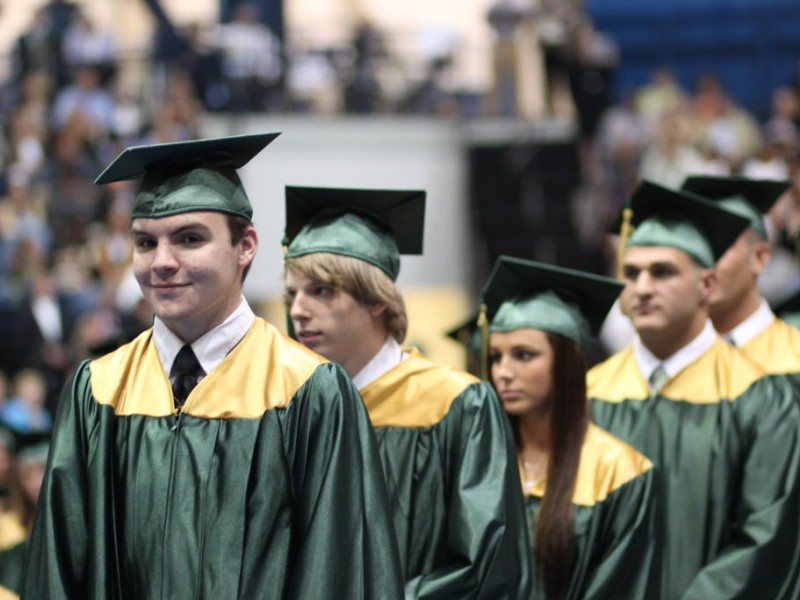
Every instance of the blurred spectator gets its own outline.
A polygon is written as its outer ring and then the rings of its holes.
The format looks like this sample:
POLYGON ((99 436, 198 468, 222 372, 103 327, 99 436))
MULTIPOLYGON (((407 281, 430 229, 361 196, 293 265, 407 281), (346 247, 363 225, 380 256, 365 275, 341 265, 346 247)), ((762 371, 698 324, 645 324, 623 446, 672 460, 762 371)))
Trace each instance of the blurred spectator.
POLYGON ((112 94, 102 84, 99 72, 95 66, 83 65, 77 69, 72 83, 56 93, 52 110, 52 120, 55 130, 60 131, 66 128, 69 123, 77 117, 82 119, 89 127, 89 131, 93 140, 99 141, 111 131, 113 125, 114 109, 114 102, 112 94))
POLYGON ((12 59, 14 78, 16 82, 21 83, 30 72, 37 71, 53 75, 57 84, 61 75, 61 64, 60 41, 54 29, 52 19, 45 7, 40 7, 33 13, 33 19, 29 28, 20 35, 15 44, 12 59))
POLYGON ((0 585, 13 592, 20 592, 23 578, 25 557, 27 550, 27 540, 30 534, 45 470, 49 443, 35 435, 31 440, 17 442, 18 449, 13 461, 14 485, 16 491, 14 507, 0 523, 0 532, 7 528, 14 531, 19 539, 5 546, 0 545, 0 585))
POLYGON ((12 110, 8 144, 10 161, 18 163, 31 176, 35 175, 43 165, 45 160, 45 149, 50 133, 50 109, 52 81, 48 74, 37 70, 27 74, 22 82, 21 95, 17 104, 12 110))
POLYGON ((47 397, 47 383, 44 374, 37 370, 28 368, 21 370, 13 377, 12 386, 12 395, 0 407, 0 423, 13 430, 23 434, 46 433, 52 429, 52 415, 45 405, 47 397))
MULTIPOLYGON (((9 276, 22 259, 21 252, 25 248, 35 256, 45 258, 52 248, 52 234, 46 218, 45 206, 42 196, 36 193, 31 185, 31 178, 26 167, 18 162, 8 168, 6 176, 8 191, 7 195, 0 200, 0 276, 9 276)), ((34 258, 33 265, 37 262, 34 258)))
POLYGON ((452 67, 457 48, 455 32, 451 28, 433 27, 426 27, 419 34, 419 54, 424 64, 424 74, 420 81, 412 86, 401 103, 400 110, 405 113, 427 114, 445 116, 459 116, 459 110, 455 87, 452 81, 452 67))
POLYGON ((354 60, 351 79, 346 83, 344 91, 344 107, 346 112, 360 114, 371 113, 380 110, 384 102, 383 91, 380 83, 379 74, 380 64, 387 56, 382 34, 369 21, 363 20, 357 29, 353 41, 354 60))
MULTIPOLYGON (((0 425, 0 549, 9 546, 7 538, 8 533, 2 523, 5 514, 11 509, 12 499, 12 465, 14 449, 15 448, 13 435, 8 428, 0 425)), ((7 387, 7 379, 5 374, 0 371, 0 387, 7 387)), ((6 400, 6 392, 3 388, 0 404, 1 408, 6 400)))
POLYGON ((93 144, 88 125, 78 116, 71 122, 69 127, 57 133, 54 138, 48 156, 48 161, 39 180, 45 189, 48 220, 53 236, 54 248, 60 249, 73 244, 82 244, 85 240, 86 227, 104 213, 100 201, 102 193, 93 183, 93 179, 101 171, 96 155, 97 145, 93 144))
POLYGON ((119 285, 131 261, 133 250, 133 242, 130 232, 130 224, 131 200, 127 194, 129 181, 121 181, 112 185, 123 189, 122 194, 114 197, 111 203, 103 223, 98 223, 90 227, 87 244, 91 257, 92 263, 102 283, 103 288, 114 294, 119 285))
POLYGON ((786 161, 783 150, 780 145, 765 141, 761 148, 755 154, 744 160, 740 170, 741 175, 753 179, 787 179, 789 176, 789 167, 786 161))
POLYGON ((1 342, 9 348, 2 353, 3 357, 11 355, 10 364, 2 366, 13 374, 26 369, 36 369, 44 376, 46 384, 45 407, 54 414, 60 390, 72 365, 69 344, 71 334, 79 315, 92 307, 81 298, 79 293, 71 292, 61 285, 53 272, 40 265, 36 273, 31 274, 26 284, 26 292, 23 300, 19 302, 13 316, 12 337, 1 342))
POLYGON ((113 77, 117 68, 118 50, 116 40, 110 32, 104 29, 97 27, 84 10, 77 8, 74 12, 73 16, 63 35, 61 47, 64 62, 70 75, 74 75, 81 67, 92 66, 97 69, 101 81, 105 86, 113 77))
MULTIPOLYGON (((0 482, 2 493, 0 508, 0 555, 23 542, 28 534, 23 523, 22 511, 20 509, 21 503, 18 478, 15 463, 15 454, 17 446, 17 438, 11 430, 0 424, 0 482)), ((0 571, 2 568, 2 559, 0 559, 0 571)))
POLYGON ((634 90, 627 90, 623 95, 621 102, 608 108, 601 118, 596 137, 595 152, 598 158, 599 168, 595 171, 602 177, 598 183, 607 191, 608 204, 603 223, 617 215, 638 183, 640 161, 650 141, 650 131, 644 117, 637 110, 635 101, 636 97, 634 90))
POLYGON ((750 113, 738 106, 728 94, 720 80, 715 75, 707 74, 698 79, 695 94, 690 106, 691 128, 696 145, 712 156, 718 156, 724 160, 735 173, 746 159, 751 156, 761 147, 762 139, 760 128, 757 121, 750 113))
POLYGON ((333 114, 341 111, 343 104, 340 81, 341 77, 336 65, 337 61, 336 57, 339 51, 335 49, 310 49, 292 54, 286 73, 286 90, 290 108, 293 112, 302 113, 333 114))
POLYGON ((710 160, 700 152, 692 142, 692 121, 685 111, 677 110, 663 114, 657 125, 650 143, 644 153, 638 176, 677 190, 685 179, 689 174, 729 174, 729 169, 726 164, 710 160))
POLYGON ((493 83, 487 95, 487 114, 497 116, 534 118, 545 113, 549 104, 546 98, 548 88, 545 84, 544 61, 542 50, 533 21, 537 14, 535 6, 531 0, 497 0, 491 4, 487 14, 487 19, 494 31, 495 37, 492 51, 493 83))
POLYGON ((620 59, 619 50, 613 40, 596 30, 591 20, 587 17, 578 22, 573 29, 571 42, 572 58, 570 65, 570 88, 577 113, 581 166, 586 178, 592 178, 591 169, 596 166, 593 162, 595 137, 604 112, 609 108, 612 98, 611 89, 614 75, 620 59))
POLYGON ((230 91, 223 79, 221 61, 221 50, 205 40, 206 35, 200 22, 192 22, 166 35, 163 26, 157 30, 152 58, 156 66, 154 86, 157 100, 166 95, 170 78, 179 73, 189 80, 193 93, 206 110, 219 111, 226 107, 230 99, 230 91))
POLYGON ((676 80, 673 72, 665 67, 660 67, 653 70, 648 83, 640 88, 636 93, 634 101, 636 109, 650 128, 651 133, 655 132, 661 119, 665 114, 674 112, 682 107, 688 99, 688 95, 676 80))
POLYGON ((241 3, 234 8, 231 21, 217 26, 209 33, 208 44, 221 52, 221 73, 223 81, 228 87, 229 96, 226 108, 234 112, 270 110, 280 106, 282 92, 281 87, 283 72, 282 48, 279 40, 269 28, 260 19, 259 9, 255 4, 241 3))
POLYGON ((204 108, 197 95, 189 77, 185 72, 179 70, 174 72, 167 82, 166 96, 163 104, 168 108, 175 123, 183 132, 182 137, 186 139, 194 139, 200 136, 200 130, 201 120, 204 114, 204 108))

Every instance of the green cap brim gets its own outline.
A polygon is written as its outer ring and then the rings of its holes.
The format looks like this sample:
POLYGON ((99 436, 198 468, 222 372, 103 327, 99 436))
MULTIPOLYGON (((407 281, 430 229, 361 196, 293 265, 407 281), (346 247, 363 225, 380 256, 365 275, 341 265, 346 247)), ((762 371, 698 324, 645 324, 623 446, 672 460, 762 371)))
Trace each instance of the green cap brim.
POLYGON ((682 189, 720 203, 724 207, 750 220, 750 226, 765 239, 767 234, 763 219, 763 215, 767 214, 777 201, 794 183, 790 180, 750 179, 738 176, 690 176, 683 182, 682 189))
POLYGON ((284 241, 287 259, 322 252, 331 253, 356 258, 377 266, 393 280, 398 277, 400 254, 421 254, 423 245, 425 204, 426 193, 421 190, 385 190, 286 186, 286 223, 284 241))
POLYGON ((582 347, 586 347, 592 335, 597 335, 611 307, 625 285, 611 278, 557 266, 505 256, 501 256, 496 263, 481 295, 482 301, 486 308, 490 331, 510 331, 523 328, 532 328, 557 334, 572 340, 582 347))
POLYGON ((750 221, 710 200, 687 191, 672 190, 649 181, 642 181, 630 198, 629 203, 632 213, 633 232, 627 240, 626 247, 641 246, 661 246, 674 247, 687 253, 704 267, 711 268, 749 225, 750 221))
POLYGON ((248 220, 252 219, 252 207, 236 172, 277 137, 280 133, 264 133, 130 147, 121 152, 95 180, 96 185, 123 180, 142 179, 132 211, 132 218, 157 218, 192 211, 218 211, 240 216, 248 220))

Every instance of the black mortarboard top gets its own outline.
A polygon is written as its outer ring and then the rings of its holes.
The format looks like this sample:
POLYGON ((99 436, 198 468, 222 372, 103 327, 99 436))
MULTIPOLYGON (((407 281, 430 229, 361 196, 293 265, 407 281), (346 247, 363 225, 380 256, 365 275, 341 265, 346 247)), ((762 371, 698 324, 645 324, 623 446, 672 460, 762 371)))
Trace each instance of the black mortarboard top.
POLYGON ((377 266, 393 280, 398 277, 400 265, 399 254, 422 254, 426 192, 421 190, 393 190, 287 186, 285 190, 286 220, 284 243, 287 259, 322 252, 331 253, 356 258, 377 266))
POLYGON ((444 333, 446 336, 463 345, 469 348, 474 341, 479 330, 477 314, 473 314, 468 318, 451 329, 444 333))
POLYGON ((11 427, 7 427, 13 437, 14 443, 12 450, 15 460, 21 462, 46 462, 47 454, 49 450, 51 435, 51 431, 21 431, 11 427))
POLYGON ((572 269, 502 255, 496 263, 481 295, 491 331, 510 331, 523 328, 533 328, 561 335, 586 348, 592 335, 597 335, 611 307, 625 285, 614 279, 572 269))
POLYGON ((129 147, 119 154, 94 181, 98 185, 122 180, 142 179, 132 211, 132 218, 156 218, 194 211, 216 211, 236 215, 251 220, 253 211, 236 170, 240 168, 277 137, 280 133, 264 133, 129 147))
MULTIPOLYGON (((620 241, 621 249, 632 246, 665 246, 674 247, 687 253, 704 267, 711 268, 749 225, 749 220, 721 206, 717 203, 688 191, 674 190, 646 180, 640 183, 630 197, 627 208, 633 230, 629 237, 623 235, 620 241)), ((623 216, 623 230, 626 222, 623 216)))
POLYGON ((682 189, 718 202, 726 208, 751 220, 750 226, 763 237, 768 237, 763 221, 763 215, 767 214, 783 193, 791 187, 793 182, 789 180, 761 179, 754 179, 738 176, 688 176, 682 185, 682 189))

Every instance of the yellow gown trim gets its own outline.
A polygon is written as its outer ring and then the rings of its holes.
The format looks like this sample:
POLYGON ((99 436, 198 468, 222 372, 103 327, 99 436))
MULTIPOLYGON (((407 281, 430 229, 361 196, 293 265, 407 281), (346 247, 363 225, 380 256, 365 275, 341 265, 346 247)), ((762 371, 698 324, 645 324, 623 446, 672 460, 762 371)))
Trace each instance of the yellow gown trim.
POLYGON ((0 550, 5 550, 15 546, 25 540, 27 533, 24 527, 15 513, 10 511, 0 512, 0 550))
MULTIPOLYGON (((590 423, 585 436, 573 494, 573 504, 581 506, 593 506, 603 501, 612 493, 633 479, 653 468, 653 463, 633 448, 597 426, 590 423)), ((538 482, 526 495, 543 498, 546 490, 546 479, 538 482)), ((524 479, 521 469, 520 474, 521 480, 524 479)))
POLYGON ((0 600, 18 600, 20 597, 10 590, 0 585, 0 600))
MULTIPOLYGON (((257 318, 244 337, 219 365, 200 381, 184 403, 182 413, 202 418, 258 418, 271 409, 286 406, 301 386, 325 359, 285 336, 263 319, 257 318)), ((150 329, 130 343, 90 364, 92 393, 98 403, 113 406, 116 415, 141 415, 161 417, 173 414, 173 400, 169 379, 163 368, 150 329)))
POLYGON ((748 342, 738 347, 744 354, 768 373, 773 374, 785 374, 800 373, 800 330, 794 327, 785 321, 776 318, 768 328, 748 342))
MULTIPOLYGON (((658 395, 669 399, 697 404, 712 404, 723 400, 735 400, 754 382, 764 376, 764 371, 740 352, 718 337, 712 347, 700 357, 686 367, 663 386, 658 395)), ((591 369, 587 375, 587 388, 589 397, 609 402, 620 402, 626 400, 647 400, 650 395, 647 383, 640 372, 630 346, 591 369)))
POLYGON ((410 356, 378 378, 364 387, 360 392, 367 408, 373 426, 421 427, 432 426, 440 422, 447 413, 456 397, 463 392, 466 387, 479 380, 470 374, 428 361, 416 348, 403 348, 410 356))

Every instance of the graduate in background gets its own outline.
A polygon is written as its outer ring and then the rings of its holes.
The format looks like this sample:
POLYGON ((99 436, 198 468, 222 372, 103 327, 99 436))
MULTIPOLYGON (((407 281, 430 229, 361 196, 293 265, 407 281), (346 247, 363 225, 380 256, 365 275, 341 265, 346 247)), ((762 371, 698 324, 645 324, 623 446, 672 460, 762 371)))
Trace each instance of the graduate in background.
POLYGON ((49 433, 24 433, 16 431, 15 453, 12 466, 15 507, 12 513, 0 514, 0 538, 4 539, 0 547, 0 586, 17 595, 20 591, 23 585, 25 558, 29 544, 29 538, 40 492, 49 448, 49 433))
POLYGON ((395 284, 400 269, 400 253, 421 254, 422 246, 425 192, 419 191, 286 187, 286 237, 285 288, 287 309, 297 338, 308 347, 343 365, 362 395, 376 433, 390 500, 404 577, 406 598, 526 599, 529 593, 530 569, 524 511, 511 432, 503 410, 491 386, 468 373, 438 365, 424 358, 416 348, 402 347, 408 323, 403 300, 395 284))
POLYGON ((480 332, 477 323, 478 316, 474 314, 446 332, 445 335, 449 338, 459 343, 463 348, 465 352, 464 370, 476 376, 481 376, 481 358, 482 342, 480 332))
POLYGON ((144 176, 132 210, 133 271, 156 316, 153 327, 108 355, 81 363, 63 390, 31 543, 23 599, 76 598, 102 600, 113 598, 225 599, 402 598, 402 582, 375 439, 362 403, 346 372, 279 333, 273 326, 253 314, 241 290, 258 245, 251 205, 236 171, 278 135, 258 134, 128 148, 96 180, 97 184, 144 176))
POLYGON ((721 206, 748 219, 749 226, 726 251, 716 264, 717 286, 712 295, 709 314, 715 328, 724 339, 735 346, 768 373, 779 374, 800 374, 800 330, 775 316, 769 305, 759 292, 758 278, 770 258, 770 248, 764 218, 778 198, 792 186, 791 180, 755 180, 739 177, 691 176, 684 181, 682 188, 716 202, 721 206))
POLYGON ((639 450, 656 464, 663 481, 663 543, 662 598, 754 598, 798 598, 800 554, 797 538, 800 525, 800 414, 793 390, 786 377, 770 376, 719 337, 707 316, 716 283, 714 264, 748 226, 748 220, 689 192, 673 191, 644 180, 631 195, 628 215, 635 230, 620 240, 625 287, 621 295, 622 310, 631 320, 638 334, 632 345, 590 370, 587 379, 593 421, 639 450))
POLYGON ((481 295, 490 322, 488 356, 491 379, 510 418, 515 435, 529 524, 529 532, 537 584, 532 597, 586 600, 609 598, 652 598, 658 596, 660 546, 658 537, 656 472, 651 462, 637 451, 589 422, 585 379, 586 367, 585 350, 623 286, 616 280, 549 265, 508 257, 499 257, 481 295))

